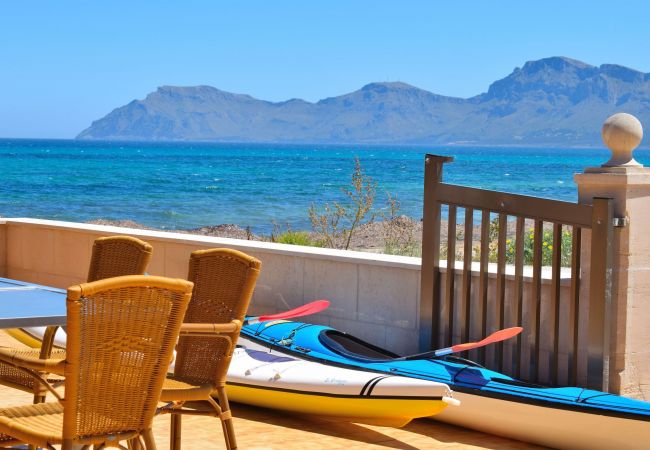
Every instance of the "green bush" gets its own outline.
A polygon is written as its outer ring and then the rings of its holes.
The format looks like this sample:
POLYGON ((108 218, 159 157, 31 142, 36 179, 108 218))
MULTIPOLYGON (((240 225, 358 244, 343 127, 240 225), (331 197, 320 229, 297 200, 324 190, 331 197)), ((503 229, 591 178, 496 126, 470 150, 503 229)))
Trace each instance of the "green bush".
MULTIPOLYGON (((554 238, 552 229, 544 229, 542 232, 542 266, 551 266, 552 262, 554 238)), ((561 266, 566 267, 570 267, 571 263, 572 249, 572 235, 570 231, 562 229, 561 234, 561 245, 560 254, 561 266)), ((494 218, 490 223, 489 232, 489 256, 488 258, 490 262, 497 262, 498 258, 498 244, 499 224, 498 219, 494 218)), ((523 261, 525 265, 532 265, 534 260, 534 229, 530 228, 523 235, 523 261)), ((506 264, 514 264, 516 257, 516 240, 513 238, 506 238, 506 264)))
POLYGON ((323 247, 322 242, 317 241, 311 238, 309 232, 299 231, 291 231, 289 230, 277 236, 274 236, 273 241, 274 242, 286 244, 308 246, 319 247, 323 247))
MULTIPOLYGON (((560 254, 561 266, 568 267, 571 265, 572 248, 572 233, 566 229, 561 232, 561 245, 560 254)), ((554 238, 552 230, 543 230, 542 235, 542 266, 548 266, 552 265, 553 248, 553 240, 554 238)), ((524 235, 524 265, 532 265, 534 258, 534 231, 532 227, 524 235)), ((511 239, 506 239, 506 262, 514 265, 516 253, 516 245, 515 241, 511 239)))

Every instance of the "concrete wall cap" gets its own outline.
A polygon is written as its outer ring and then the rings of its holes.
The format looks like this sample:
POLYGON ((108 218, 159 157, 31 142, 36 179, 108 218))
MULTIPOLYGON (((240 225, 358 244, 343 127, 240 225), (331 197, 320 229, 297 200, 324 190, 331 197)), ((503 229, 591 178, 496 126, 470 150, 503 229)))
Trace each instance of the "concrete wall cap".
POLYGON ((574 182, 578 185, 582 186, 589 185, 606 185, 618 187, 635 186, 650 186, 650 170, 647 169, 642 172, 609 172, 593 170, 595 171, 588 170, 584 173, 578 173, 574 174, 574 182))

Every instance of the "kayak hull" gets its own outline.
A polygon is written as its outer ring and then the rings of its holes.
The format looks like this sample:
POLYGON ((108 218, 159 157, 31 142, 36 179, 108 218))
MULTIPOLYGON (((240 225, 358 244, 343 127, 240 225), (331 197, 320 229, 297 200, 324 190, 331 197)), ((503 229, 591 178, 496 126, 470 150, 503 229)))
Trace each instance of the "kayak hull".
POLYGON ((650 441, 650 423, 642 421, 554 408, 463 393, 455 392, 454 397, 462 402, 460 408, 449 408, 431 419, 500 436, 560 449, 610 450, 615 449, 641 449, 646 447, 650 441))
POLYGON ((446 384, 397 376, 379 375, 365 371, 335 367, 275 353, 266 348, 251 348, 246 339, 240 339, 240 347, 236 349, 229 368, 226 388, 230 401, 297 413, 310 414, 341 421, 348 421, 395 427, 404 426, 415 418, 427 417, 441 413, 449 403, 454 403, 450 389, 446 384))
POLYGON ((273 409, 277 409, 293 413, 308 414, 338 421, 345 421, 400 428, 404 426, 414 419, 438 414, 446 408, 446 404, 440 400, 395 398, 360 398, 355 396, 343 397, 335 397, 316 392, 308 393, 292 391, 274 390, 251 385, 242 385, 227 383, 227 392, 230 401, 273 409))

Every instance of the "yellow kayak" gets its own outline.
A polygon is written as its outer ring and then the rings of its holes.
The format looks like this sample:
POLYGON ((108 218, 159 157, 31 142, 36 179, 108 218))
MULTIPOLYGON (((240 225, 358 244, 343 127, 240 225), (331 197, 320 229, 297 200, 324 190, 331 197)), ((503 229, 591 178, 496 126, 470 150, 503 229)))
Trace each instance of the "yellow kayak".
POLYGON ((241 346, 236 349, 228 372, 227 391, 230 400, 257 406, 313 415, 354 422, 396 427, 404 426, 415 418, 428 417, 440 413, 449 405, 459 404, 446 384, 430 381, 335 367, 272 352, 262 347, 245 347, 250 342, 241 338, 241 346))

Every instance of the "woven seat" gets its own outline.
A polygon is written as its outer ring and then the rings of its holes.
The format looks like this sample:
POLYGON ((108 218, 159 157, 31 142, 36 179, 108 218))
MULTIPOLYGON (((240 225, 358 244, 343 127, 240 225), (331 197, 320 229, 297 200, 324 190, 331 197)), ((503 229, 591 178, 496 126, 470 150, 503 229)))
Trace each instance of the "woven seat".
POLYGON ((65 376, 65 400, 55 402, 0 409, 0 432, 27 443, 50 449, 56 444, 67 450, 74 446, 103 448, 108 444, 113 445, 122 440, 135 440, 146 449, 155 449, 151 426, 162 387, 192 290, 191 282, 160 277, 124 276, 74 286, 68 289, 67 304, 67 353, 65 361, 46 360, 44 364, 63 368, 65 376))
MULTIPOLYGON (((32 375, 13 366, 5 363, 0 363, 0 376, 1 384, 18 389, 30 392, 38 392, 44 396, 47 390, 40 381, 36 380, 32 375)), ((0 355, 4 356, 5 354, 12 359, 17 360, 40 357, 40 350, 27 348, 0 348, 0 355)), ((56 348, 51 351, 49 357, 52 359, 65 359, 66 355, 65 350, 56 348)), ((62 381, 62 377, 58 376, 52 376, 48 374, 46 380, 51 383, 58 383, 62 381)))
MULTIPOLYGON (((140 275, 144 274, 151 258, 152 248, 149 244, 139 239, 128 236, 112 236, 95 239, 93 246, 87 281, 90 282, 102 279, 125 275, 140 275)), ((66 359, 65 349, 53 348, 53 341, 58 327, 46 327, 41 348, 29 349, 22 349, 17 353, 8 348, 0 348, 0 384, 33 393, 35 403, 44 401, 46 390, 44 386, 28 373, 15 366, 22 366, 16 357, 10 365, 3 362, 7 354, 31 358, 43 358, 66 359)), ((4 330, 13 337, 27 332, 19 329, 14 330, 4 330)), ((54 383, 61 382, 61 378, 54 377, 47 380, 54 383)))
POLYGON ((176 450, 181 447, 181 414, 197 414, 217 416, 221 419, 227 449, 237 449, 230 408, 225 390, 226 375, 246 312, 252 296, 261 265, 260 261, 241 252, 229 249, 212 249, 193 252, 190 258, 188 279, 194 283, 193 292, 177 347, 177 354, 173 373, 165 381, 160 401, 169 403, 158 412, 172 414, 170 448, 176 450), (218 403, 211 396, 217 395, 218 403))

